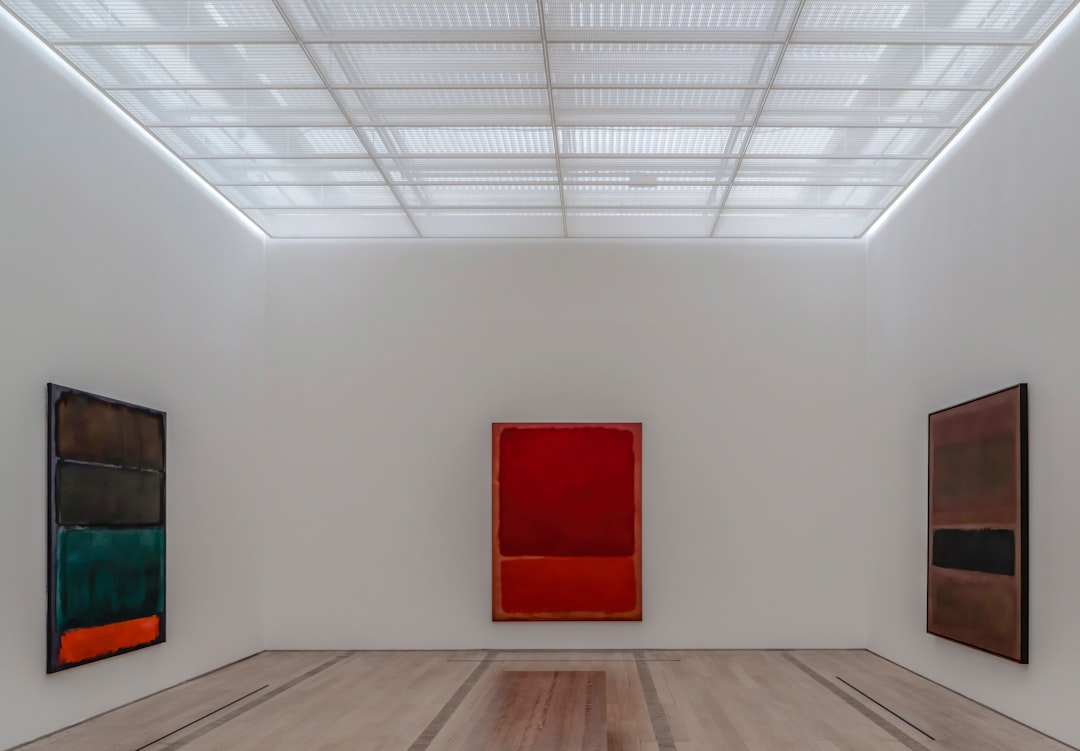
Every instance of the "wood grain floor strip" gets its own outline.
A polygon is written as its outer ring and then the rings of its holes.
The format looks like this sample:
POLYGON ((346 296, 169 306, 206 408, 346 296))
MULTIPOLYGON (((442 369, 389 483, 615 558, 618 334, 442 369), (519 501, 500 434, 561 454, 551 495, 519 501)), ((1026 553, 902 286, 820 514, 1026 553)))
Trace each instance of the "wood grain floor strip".
POLYGON ((835 684, 788 652, 784 657, 791 662, 800 670, 806 674, 847 704, 912 751, 931 751, 926 746, 883 718, 835 684))
POLYGON ((411 745, 407 751, 425 751, 431 744, 450 718, 474 687, 477 682, 491 666, 498 656, 499 652, 489 652, 485 656, 411 745))
POLYGON ((497 670, 492 675, 490 689, 463 743, 454 747, 466 751, 608 751, 606 716, 606 672, 570 670, 550 671, 531 670, 515 671, 497 670))
MULTIPOLYGON (((503 658, 500 662, 510 663, 517 662, 540 663, 546 662, 569 663, 579 662, 592 663, 622 662, 631 663, 639 662, 635 659, 611 658, 553 658, 549 659, 525 658, 518 659, 512 658, 503 658)), ((646 658, 644 662, 681 662, 682 658, 646 658)), ((446 660, 449 662, 483 662, 484 658, 453 658, 446 660)))
POLYGON ((355 654, 342 654, 334 657, 262 695, 253 701, 248 703, 202 727, 197 729, 174 742, 166 744, 165 748, 174 749, 181 748, 195 740, 200 738, 253 709, 273 699, 298 685, 348 659, 355 657, 355 654))
POLYGON ((634 651, 636 665, 657 746, 659 751, 677 751, 668 720, 654 683, 644 651, 634 651))

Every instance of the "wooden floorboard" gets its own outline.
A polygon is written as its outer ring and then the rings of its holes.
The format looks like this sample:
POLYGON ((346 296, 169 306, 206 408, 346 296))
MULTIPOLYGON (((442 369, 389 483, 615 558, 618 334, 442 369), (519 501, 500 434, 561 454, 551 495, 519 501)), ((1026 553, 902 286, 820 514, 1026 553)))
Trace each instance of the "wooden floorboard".
POLYGON ((470 736, 499 701, 500 674, 507 671, 594 671, 604 673, 607 751, 1067 751, 1065 746, 870 653, 854 651, 329 652, 266 652, 23 747, 23 751, 260 751, 470 751, 470 736))
POLYGON ((506 670, 493 672, 491 680, 494 691, 491 702, 485 706, 480 717, 470 730, 464 745, 472 751, 607 751, 605 686, 607 674, 603 671, 566 670, 562 671, 506 670))

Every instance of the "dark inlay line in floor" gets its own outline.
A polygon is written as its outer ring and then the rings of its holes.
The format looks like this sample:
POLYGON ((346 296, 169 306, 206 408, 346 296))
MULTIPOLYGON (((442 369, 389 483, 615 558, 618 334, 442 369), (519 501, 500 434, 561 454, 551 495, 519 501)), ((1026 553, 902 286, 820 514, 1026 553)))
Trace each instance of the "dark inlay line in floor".
POLYGON ((643 651, 635 651, 635 660, 638 673, 656 742, 658 746, 658 751, 677 751, 671 730, 648 665, 648 661, 643 651))
POLYGON ((175 742, 166 744, 162 747, 172 749, 181 748, 195 740, 200 738, 255 708, 273 699, 300 684, 333 667, 341 662, 355 657, 355 653, 335 656, 303 674, 294 678, 250 702, 202 727, 197 729, 175 742))
POLYGON ((491 652, 484 657, 417 738, 407 751, 425 751, 429 746, 473 688, 482 675, 488 670, 499 653, 491 652))
POLYGON ((931 751, 925 745, 913 738, 862 703, 828 679, 789 653, 785 653, 784 657, 802 671, 837 697, 912 751, 931 751))
POLYGON ((841 677, 837 676, 836 679, 897 718, 931 740, 936 740, 933 736, 920 728, 916 725, 859 689, 841 677))
POLYGON ((266 684, 196 719, 158 738, 135 749, 135 751, 141 751, 161 742, 170 737, 202 721, 223 710, 240 702, 269 687, 269 684, 266 684))

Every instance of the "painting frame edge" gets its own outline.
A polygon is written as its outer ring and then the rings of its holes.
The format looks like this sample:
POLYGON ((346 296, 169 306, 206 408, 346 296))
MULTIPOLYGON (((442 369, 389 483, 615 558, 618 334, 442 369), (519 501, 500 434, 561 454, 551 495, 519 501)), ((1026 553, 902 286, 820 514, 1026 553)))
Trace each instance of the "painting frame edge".
POLYGON ((1029 619, 1030 615, 1029 588, 1029 523, 1030 509, 1029 486, 1029 383, 1024 381, 929 412, 927 419, 927 455, 926 548, 924 558, 926 565, 924 601, 925 613, 925 634, 1020 665, 1030 665, 1029 642, 1029 619), (931 470, 933 445, 931 439, 932 420, 935 416, 1012 390, 1017 390, 1019 399, 1018 431, 1019 439, 1019 495, 1020 585, 1020 656, 1015 657, 997 652, 950 637, 931 630, 930 611, 931 540, 932 532, 931 516, 932 512, 932 477, 931 470))
POLYGON ((47 581, 46 593, 47 605, 46 674, 50 675, 162 644, 167 641, 167 589, 168 571, 167 560, 168 544, 167 521, 167 412, 48 381, 46 387, 46 473, 47 501, 46 505, 47 581), (63 664, 57 659, 60 636, 56 621, 56 540, 60 525, 57 520, 56 497, 56 468, 59 461, 57 454, 57 426, 55 404, 64 393, 77 393, 114 405, 126 407, 160 416, 162 435, 161 506, 160 523, 162 530, 162 598, 165 605, 159 617, 159 634, 152 642, 122 649, 72 664, 63 664))

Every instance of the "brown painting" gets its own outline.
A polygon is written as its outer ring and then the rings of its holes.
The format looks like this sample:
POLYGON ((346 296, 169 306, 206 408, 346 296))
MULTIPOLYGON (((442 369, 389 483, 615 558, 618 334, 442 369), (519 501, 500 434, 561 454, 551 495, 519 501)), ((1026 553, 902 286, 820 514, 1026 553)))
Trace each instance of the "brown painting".
POLYGON ((1027 385, 1021 384, 929 415, 929 518, 927 632, 1026 664, 1028 660, 1027 545, 1027 385))

